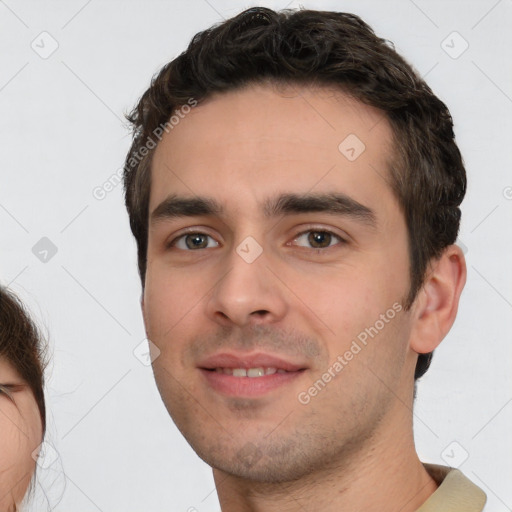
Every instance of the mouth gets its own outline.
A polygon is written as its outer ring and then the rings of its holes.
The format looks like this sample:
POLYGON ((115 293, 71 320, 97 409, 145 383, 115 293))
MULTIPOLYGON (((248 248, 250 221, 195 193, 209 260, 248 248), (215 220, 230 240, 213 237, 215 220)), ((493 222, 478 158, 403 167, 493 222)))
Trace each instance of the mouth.
POLYGON ((226 375, 230 375, 241 378, 245 377, 254 378, 258 378, 262 377, 266 375, 272 375, 276 373, 283 374, 290 373, 285 370, 281 368, 271 367, 263 368, 265 367, 245 368, 221 368, 220 367, 213 369, 205 369, 209 371, 214 371, 226 375))
POLYGON ((201 363, 198 367, 205 379, 207 386, 216 392, 227 396, 248 397, 254 397, 261 396, 290 383, 301 376, 308 369, 304 366, 269 354, 233 354, 223 353, 211 357, 201 363))

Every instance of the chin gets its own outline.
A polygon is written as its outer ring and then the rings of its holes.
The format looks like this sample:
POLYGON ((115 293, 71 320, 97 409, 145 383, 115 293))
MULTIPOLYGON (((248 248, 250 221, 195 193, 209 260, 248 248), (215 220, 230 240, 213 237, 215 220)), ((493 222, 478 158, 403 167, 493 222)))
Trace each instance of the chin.
POLYGON ((304 452, 300 445, 290 440, 280 446, 272 445, 267 445, 260 448, 249 441, 237 450, 231 443, 229 447, 218 446, 214 451, 210 447, 202 447, 192 446, 198 456, 212 468, 240 479, 263 483, 283 483, 298 480, 312 471, 318 466, 322 467, 322 461, 309 460, 304 456, 304 452))

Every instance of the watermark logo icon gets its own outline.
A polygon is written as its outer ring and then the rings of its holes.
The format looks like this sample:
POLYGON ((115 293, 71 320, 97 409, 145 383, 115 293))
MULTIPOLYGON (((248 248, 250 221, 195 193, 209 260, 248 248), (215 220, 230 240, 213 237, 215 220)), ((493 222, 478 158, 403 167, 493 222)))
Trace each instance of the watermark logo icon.
POLYGON ((349 161, 353 162, 365 151, 366 147, 362 140, 354 134, 350 134, 338 145, 338 149, 349 161))
POLYGON ((461 239, 457 239, 456 241, 456 245, 458 245, 461 249, 464 255, 466 255, 468 252, 468 248, 463 242, 461 239))
POLYGON ((456 441, 452 441, 441 453, 441 457, 450 467, 457 468, 461 466, 465 462, 469 456, 469 454, 465 448, 461 444, 456 441))
POLYGON ((50 467, 59 457, 58 453, 54 447, 48 442, 44 441, 33 451, 31 455, 41 469, 46 469, 50 467))
POLYGON ((237 452, 237 456, 242 460, 243 464, 247 467, 251 467, 259 460, 260 460, 263 455, 262 451, 258 447, 252 443, 248 442, 237 452))
POLYGON ((465 38, 457 31, 452 31, 441 43, 441 47, 449 57, 453 59, 457 59, 469 48, 469 44, 465 38))
POLYGON ((46 263, 50 261, 54 257, 58 250, 57 246, 47 237, 42 237, 32 248, 32 252, 42 263, 46 263))
POLYGON ((152 342, 148 339, 144 339, 142 342, 137 345, 133 351, 134 356, 145 366, 150 366, 155 359, 158 358, 161 352, 159 348, 152 342))
POLYGON ((59 48, 59 44, 55 38, 50 34, 46 31, 42 31, 31 43, 31 47, 35 53, 36 53, 43 59, 47 59, 59 48))
POLYGON ((263 249, 259 243, 252 237, 248 236, 237 246, 236 250, 237 254, 249 264, 254 262, 262 253, 263 249))

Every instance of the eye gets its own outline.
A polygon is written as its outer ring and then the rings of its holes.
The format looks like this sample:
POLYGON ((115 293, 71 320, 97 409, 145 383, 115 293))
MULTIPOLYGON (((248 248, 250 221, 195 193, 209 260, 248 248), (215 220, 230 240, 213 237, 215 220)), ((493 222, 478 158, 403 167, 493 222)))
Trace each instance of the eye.
POLYGON ((300 234, 300 235, 293 240, 297 245, 309 247, 315 249, 324 249, 338 244, 339 243, 347 243, 341 237, 329 231, 323 230, 310 230, 300 234))
POLYGON ((198 233, 187 233, 176 238, 168 245, 171 247, 175 247, 182 250, 194 250, 215 247, 219 245, 211 236, 206 234, 197 232, 198 233))
POLYGON ((12 392, 14 386, 7 384, 0 384, 0 395, 4 395, 12 401, 13 401, 12 392))

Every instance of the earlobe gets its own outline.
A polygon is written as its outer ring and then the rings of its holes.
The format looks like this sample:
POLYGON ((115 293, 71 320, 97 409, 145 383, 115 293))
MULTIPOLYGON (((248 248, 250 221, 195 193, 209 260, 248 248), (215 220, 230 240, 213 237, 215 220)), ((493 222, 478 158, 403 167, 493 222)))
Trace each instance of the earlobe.
POLYGON ((431 263, 430 271, 417 298, 416 311, 410 344, 411 349, 420 354, 432 352, 440 343, 449 331, 453 324, 457 313, 460 296, 466 281, 466 265, 464 256, 461 249, 456 245, 450 245, 444 251, 440 258, 431 263))

